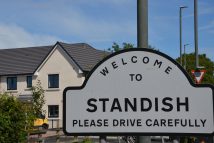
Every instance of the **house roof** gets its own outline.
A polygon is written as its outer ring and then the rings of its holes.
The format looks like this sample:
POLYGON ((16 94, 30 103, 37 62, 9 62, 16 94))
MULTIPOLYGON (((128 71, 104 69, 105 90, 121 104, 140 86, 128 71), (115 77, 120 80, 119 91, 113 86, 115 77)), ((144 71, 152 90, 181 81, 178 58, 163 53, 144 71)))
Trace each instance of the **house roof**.
POLYGON ((94 48, 89 45, 84 43, 76 44, 69 44, 60 42, 59 44, 61 45, 76 63, 76 64, 80 66, 80 68, 84 71, 90 71, 95 65, 96 64, 104 58, 108 53, 100 50, 98 50, 94 48))
POLYGON ((86 72, 91 70, 98 62, 104 58, 105 54, 109 54, 107 53, 96 49, 87 44, 83 43, 71 44, 59 42, 58 42, 54 45, 47 46, 33 47, 22 48, 8 49, 1 49, 0 52, 0 75, 14 75, 29 74, 33 74, 46 58, 55 46, 56 45, 60 45, 62 48, 79 67, 82 71, 86 72))

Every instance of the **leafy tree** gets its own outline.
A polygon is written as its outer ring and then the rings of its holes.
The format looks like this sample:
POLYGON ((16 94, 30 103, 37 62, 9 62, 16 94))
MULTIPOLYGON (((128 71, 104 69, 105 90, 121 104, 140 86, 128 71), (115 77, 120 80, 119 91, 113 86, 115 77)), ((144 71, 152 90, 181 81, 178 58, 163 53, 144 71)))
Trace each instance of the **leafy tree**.
POLYGON ((155 48, 157 47, 151 45, 150 44, 148 48, 151 49, 159 51, 160 50, 155 48))
POLYGON ((25 108, 21 102, 14 97, 4 93, 5 94, 0 94, 0 141, 1 143, 18 142, 22 142, 26 140, 26 137, 27 133, 25 129, 26 119, 25 108))
MULTIPOLYGON (((199 61, 201 66, 203 66, 206 71, 206 72, 202 81, 202 83, 205 83, 214 84, 214 79, 213 75, 214 67, 214 62, 212 61, 208 58, 207 58, 205 54, 201 54, 200 56, 199 54, 199 61)), ((186 70, 194 82, 194 78, 191 72, 191 70, 196 70, 195 65, 195 54, 193 53, 189 53, 191 54, 186 54, 186 61, 187 65, 186 66, 186 70)), ((180 60, 180 57, 176 59, 179 63, 180 60)), ((184 63, 184 54, 182 60, 183 60, 182 63, 184 63)))
POLYGON ((43 110, 43 107, 45 103, 44 96, 44 91, 41 85, 41 83, 38 79, 37 85, 32 87, 32 95, 33 99, 32 104, 33 102, 32 106, 33 108, 33 112, 35 115, 37 117, 42 114, 45 114, 45 110, 43 110))
POLYGON ((123 49, 125 49, 134 48, 134 44, 128 43, 123 43, 123 49))
POLYGON ((21 142, 25 142, 27 138, 26 138, 29 131, 32 130, 33 124, 35 119, 41 114, 45 113, 45 112, 42 107, 45 103, 44 96, 44 91, 41 86, 41 82, 39 81, 38 81, 36 86, 32 87, 32 96, 33 100, 32 103, 29 103, 18 100, 15 96, 10 95, 6 93, 2 94, 0 94, 0 143, 6 143, 21 142))
POLYGON ((115 42, 114 41, 112 47, 108 49, 108 51, 113 53, 114 52, 121 51, 119 50, 125 49, 134 48, 134 44, 129 43, 125 43, 125 41, 122 45, 122 47, 120 47, 120 45, 115 42))
POLYGON ((27 118, 26 127, 25 127, 28 132, 32 132, 31 131, 34 125, 34 120, 35 122, 36 118, 40 117, 41 114, 45 114, 45 110, 43 110, 43 107, 45 103, 44 96, 44 91, 42 87, 41 88, 41 83, 39 80, 36 85, 31 88, 32 96, 32 102, 28 103, 30 102, 23 102, 23 105, 25 109, 25 114, 26 112, 27 118))
MULTIPOLYGON (((111 48, 108 48, 108 51, 112 53, 115 52, 119 51, 124 49, 135 48, 134 45, 134 44, 124 42, 123 44, 122 42, 122 46, 121 46, 115 42, 113 42, 113 44, 111 48)), ((148 49, 149 48, 155 50, 157 49, 153 46, 149 45, 148 49)))

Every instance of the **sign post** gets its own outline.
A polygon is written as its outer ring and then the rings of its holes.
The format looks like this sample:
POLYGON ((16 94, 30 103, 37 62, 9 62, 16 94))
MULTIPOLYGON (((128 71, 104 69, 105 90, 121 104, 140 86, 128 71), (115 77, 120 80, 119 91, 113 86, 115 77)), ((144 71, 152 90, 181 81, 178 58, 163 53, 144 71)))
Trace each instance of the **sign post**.
POLYGON ((208 84, 202 85, 193 83, 185 70, 178 63, 168 56, 160 52, 149 49, 141 49, 139 48, 120 51, 109 56, 95 66, 93 70, 90 72, 82 86, 78 87, 67 87, 63 93, 63 130, 66 135, 96 135, 100 136, 111 135, 180 135, 213 135, 214 128, 213 125, 213 94, 214 90, 213 86, 208 84), (207 104, 201 104, 202 101, 207 104))

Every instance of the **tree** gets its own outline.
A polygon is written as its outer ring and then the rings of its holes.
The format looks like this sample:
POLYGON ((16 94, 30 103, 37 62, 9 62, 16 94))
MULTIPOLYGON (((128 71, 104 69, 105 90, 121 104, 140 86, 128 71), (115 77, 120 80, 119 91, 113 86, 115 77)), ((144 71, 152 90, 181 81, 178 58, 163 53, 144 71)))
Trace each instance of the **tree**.
POLYGON ((118 46, 120 45, 115 42, 113 42, 113 44, 111 48, 108 48, 108 51, 113 53, 114 52, 121 51, 119 50, 125 49, 134 48, 134 44, 124 42, 122 45, 122 47, 118 46))
POLYGON ((41 85, 41 83, 38 79, 37 85, 32 87, 32 94, 33 100, 32 102, 33 112, 35 115, 35 117, 37 117, 42 114, 45 114, 45 110, 43 110, 43 107, 45 103, 44 96, 44 91, 41 85))
POLYGON ((5 94, 0 94, 0 141, 1 143, 18 142, 22 142, 26 140, 26 137, 27 133, 25 129, 26 119, 25 108, 21 102, 14 97, 4 93, 5 94))
MULTIPOLYGON (((113 42, 113 44, 111 48, 108 48, 108 51, 112 53, 115 52, 119 51, 124 49, 135 48, 134 45, 135 44, 129 43, 125 43, 127 42, 122 43, 122 46, 121 46, 115 42, 113 42)), ((150 49, 156 50, 156 48, 154 46, 150 45, 147 47, 150 49)))
POLYGON ((0 94, 0 143, 17 142, 22 142, 26 141, 28 132, 33 129, 35 119, 41 114, 46 113, 43 109, 43 105, 45 104, 44 95, 44 91, 41 86, 41 82, 39 81, 38 81, 36 86, 32 87, 32 96, 33 100, 32 103, 24 102, 23 102, 19 100, 14 96, 6 93, 0 94))
MULTIPOLYGON (((214 84, 214 79, 213 75, 214 67, 214 62, 212 61, 208 58, 207 58, 205 54, 201 54, 200 56, 199 54, 199 61, 201 66, 203 66, 206 71, 206 72, 202 81, 202 83, 214 84)), ((194 78, 191 72, 191 70, 196 70, 195 65, 195 54, 193 53, 189 53, 191 54, 186 54, 186 62, 187 60, 186 70, 194 82, 194 78)), ((180 60, 180 57, 176 59, 177 62, 181 61, 180 60)), ((184 54, 182 60, 183 60, 182 63, 184 63, 184 54)))

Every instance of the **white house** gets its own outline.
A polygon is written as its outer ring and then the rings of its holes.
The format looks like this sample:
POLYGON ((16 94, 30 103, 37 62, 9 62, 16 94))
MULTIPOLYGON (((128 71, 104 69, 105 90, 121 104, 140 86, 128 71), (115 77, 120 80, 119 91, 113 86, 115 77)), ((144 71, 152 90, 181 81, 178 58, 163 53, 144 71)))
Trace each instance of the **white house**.
POLYGON ((31 98, 31 93, 30 88, 36 85, 37 81, 40 80, 42 86, 45 91, 45 100, 46 102, 44 108, 46 111, 46 116, 49 120, 51 125, 53 120, 60 120, 60 127, 62 124, 62 97, 64 88, 70 86, 81 86, 87 74, 98 62, 104 58, 105 52, 96 49, 85 43, 70 44, 58 42, 54 45, 49 46, 33 47, 24 48, 8 49, 4 49, 0 50, 0 92, 7 92, 12 94, 23 100, 27 100, 31 98))

